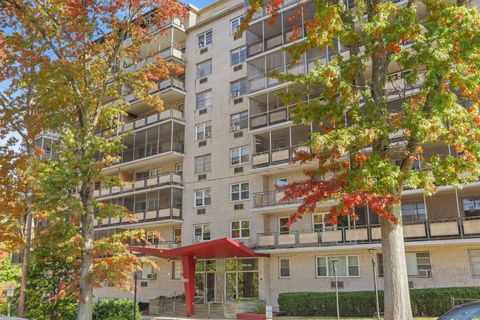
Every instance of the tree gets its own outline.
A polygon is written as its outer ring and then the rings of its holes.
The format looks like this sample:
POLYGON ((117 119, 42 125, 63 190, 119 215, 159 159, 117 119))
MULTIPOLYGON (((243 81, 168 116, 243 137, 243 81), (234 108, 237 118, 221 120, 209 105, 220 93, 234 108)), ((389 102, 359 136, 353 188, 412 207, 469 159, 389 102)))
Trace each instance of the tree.
MULTIPOLYGON (((124 244, 126 237, 120 235, 113 239, 97 243, 102 252, 96 252, 94 241, 94 220, 105 215, 126 215, 126 210, 110 205, 102 205, 93 198, 95 183, 100 182, 110 185, 117 185, 121 183, 118 178, 103 176, 101 169, 112 164, 122 147, 122 136, 113 136, 113 129, 102 137, 95 135, 99 128, 113 128, 119 125, 128 105, 119 89, 128 85, 136 96, 161 110, 163 106, 159 96, 149 94, 159 81, 182 71, 176 64, 159 59, 154 63, 148 63, 134 72, 128 72, 119 66, 125 62, 137 63, 142 43, 147 43, 155 36, 151 29, 160 30, 174 18, 183 16, 186 8, 176 0, 120 1, 115 0, 61 1, 31 1, 5 0, 0 3, 0 21, 4 30, 15 30, 4 33, 5 40, 17 49, 29 48, 21 53, 38 63, 35 76, 30 78, 35 88, 35 104, 57 108, 49 117, 49 129, 62 134, 56 143, 57 160, 38 163, 34 173, 41 200, 37 205, 48 214, 46 220, 66 219, 79 227, 75 240, 79 248, 78 265, 79 308, 77 318, 83 320, 92 318, 93 287, 110 276, 111 271, 102 273, 108 267, 118 267, 117 280, 123 285, 128 272, 138 267, 136 257, 126 252, 124 244)), ((127 233, 130 238, 142 238, 142 231, 127 233)))
MULTIPOLYGON (((298 8, 310 8, 315 12, 304 12, 304 21, 301 14, 294 15, 289 22, 298 21, 290 40, 294 40, 305 32, 305 39, 286 48, 296 61, 309 49, 324 52, 327 47, 336 49, 325 64, 317 63, 315 69, 304 75, 273 75, 290 84, 289 91, 281 97, 290 104, 297 103, 292 113, 296 123, 318 123, 321 132, 313 133, 310 140, 311 152, 298 152, 296 162, 318 161, 318 168, 306 171, 307 179, 281 188, 286 193, 283 202, 303 197, 303 202, 290 218, 291 223, 314 211, 318 204, 330 200, 336 201, 330 210, 328 221, 335 225, 340 217, 349 216, 356 221, 355 206, 367 206, 380 216, 385 286, 385 319, 412 319, 407 279, 401 211, 401 195, 403 188, 424 188, 426 195, 434 194, 437 185, 452 185, 456 187, 478 179, 480 171, 480 119, 478 107, 480 88, 480 29, 480 14, 462 1, 455 3, 439 0, 409 1, 402 5, 392 1, 360 0, 351 5, 343 1, 314 0, 311 5, 299 5, 298 8), (448 146, 450 154, 425 157, 422 148, 427 144, 448 146), (388 100, 391 94, 403 99, 400 107, 395 110, 388 100), (390 78, 390 72, 404 70, 402 78, 390 78), (415 161, 420 161, 426 170, 412 170, 415 161), (316 94, 318 99, 304 101, 305 94, 316 94)), ((244 25, 245 30, 254 13, 265 5, 273 22, 277 17, 283 1, 277 0, 267 3, 261 0, 250 0, 251 7, 244 25)))

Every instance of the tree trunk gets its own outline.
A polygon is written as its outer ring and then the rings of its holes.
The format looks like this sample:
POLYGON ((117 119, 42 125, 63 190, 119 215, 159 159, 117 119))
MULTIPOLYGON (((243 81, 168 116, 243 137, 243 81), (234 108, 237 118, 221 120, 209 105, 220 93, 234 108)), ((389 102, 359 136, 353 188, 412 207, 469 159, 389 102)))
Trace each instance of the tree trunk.
POLYGON ((381 218, 381 227, 384 275, 384 320, 407 320, 412 319, 412 315, 408 282, 402 221, 401 210, 401 203, 392 206, 392 212, 400 222, 395 224, 388 220, 381 218))
POLYGON ((82 252, 80 270, 80 280, 79 285, 80 295, 77 320, 92 320, 93 306, 93 287, 91 279, 94 267, 93 260, 94 230, 94 210, 92 192, 93 186, 89 185, 84 192, 83 196, 81 196, 85 211, 81 218, 82 227, 82 235, 85 242, 82 252))
POLYGON ((29 207, 26 217, 25 244, 23 251, 23 255, 21 276, 21 280, 20 291, 18 301, 17 314, 20 318, 24 316, 26 295, 26 290, 28 273, 31 242, 32 228, 32 223, 33 217, 29 207))

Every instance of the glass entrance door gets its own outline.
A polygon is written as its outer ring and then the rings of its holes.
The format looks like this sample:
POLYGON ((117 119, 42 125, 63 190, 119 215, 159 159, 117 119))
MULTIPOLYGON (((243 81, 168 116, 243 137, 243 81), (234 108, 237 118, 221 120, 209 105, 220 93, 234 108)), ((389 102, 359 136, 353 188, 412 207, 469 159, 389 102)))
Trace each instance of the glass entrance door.
POLYGON ((216 288, 215 281, 215 273, 207 272, 205 275, 205 281, 206 279, 205 285, 207 302, 213 301, 215 298, 215 286, 216 288))

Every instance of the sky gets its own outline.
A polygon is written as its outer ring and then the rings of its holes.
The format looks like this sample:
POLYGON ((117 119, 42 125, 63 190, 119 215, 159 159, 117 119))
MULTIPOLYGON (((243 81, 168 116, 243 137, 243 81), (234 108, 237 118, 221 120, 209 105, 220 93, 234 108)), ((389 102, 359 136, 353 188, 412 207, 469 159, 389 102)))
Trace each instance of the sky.
POLYGON ((214 2, 216 0, 184 0, 185 3, 190 3, 194 5, 196 7, 201 9, 202 8, 214 2))

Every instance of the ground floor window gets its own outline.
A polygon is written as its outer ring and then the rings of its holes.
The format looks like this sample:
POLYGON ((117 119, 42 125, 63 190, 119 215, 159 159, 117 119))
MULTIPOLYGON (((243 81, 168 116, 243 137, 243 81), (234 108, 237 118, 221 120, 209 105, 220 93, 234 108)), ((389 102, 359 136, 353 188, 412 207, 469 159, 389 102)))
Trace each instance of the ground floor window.
POLYGON ((225 284, 226 294, 226 299, 248 298, 259 298, 259 287, 258 264, 258 259, 227 259, 226 262, 225 284))
POLYGON ((182 269, 182 262, 180 261, 173 261, 172 264, 172 279, 176 280, 180 280, 182 275, 183 270, 182 269))
POLYGON ((476 276, 480 275, 480 250, 469 250, 469 255, 470 263, 472 271, 472 274, 476 276))
POLYGON ((334 269, 334 262, 337 270, 337 276, 342 277, 348 277, 359 276, 359 269, 358 256, 321 256, 316 258, 316 273, 317 277, 328 277, 335 276, 334 269))
POLYGON ((282 278, 290 278, 290 259, 288 258, 279 258, 279 277, 282 278))
MULTIPOLYGON (((407 267, 407 275, 415 277, 431 277, 431 265, 429 252, 410 252, 405 254, 406 261, 407 267)), ((378 260, 379 276, 383 277, 384 274, 383 269, 383 258, 382 254, 378 254, 378 260)))

